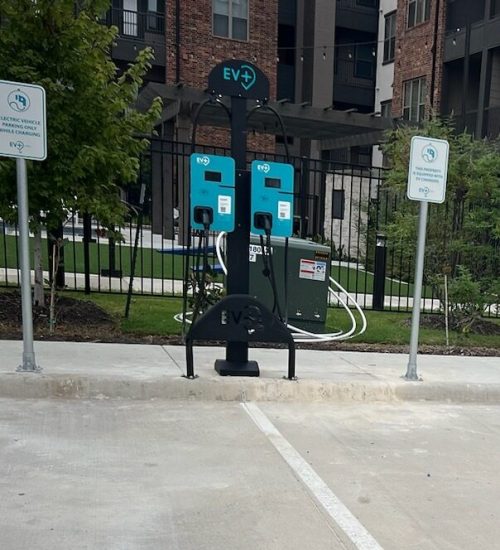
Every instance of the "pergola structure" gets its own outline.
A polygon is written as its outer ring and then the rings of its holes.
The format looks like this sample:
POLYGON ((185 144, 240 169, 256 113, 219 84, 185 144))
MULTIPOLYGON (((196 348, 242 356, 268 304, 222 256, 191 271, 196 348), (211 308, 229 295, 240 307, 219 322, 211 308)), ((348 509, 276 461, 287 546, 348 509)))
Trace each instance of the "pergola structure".
MULTIPOLYGON (((393 126, 392 120, 371 114, 363 114, 352 111, 338 111, 330 107, 324 108, 313 107, 306 103, 298 104, 281 101, 268 102, 282 117, 288 136, 319 141, 323 150, 336 149, 381 143, 383 132, 393 126)), ((191 119, 194 111, 199 104, 209 97, 204 91, 182 85, 167 86, 159 83, 148 83, 139 96, 138 107, 145 109, 149 106, 154 98, 160 96, 165 104, 160 122, 164 123, 181 116, 191 119)), ((271 112, 263 110, 255 113, 248 122, 249 130, 270 134, 282 134, 276 119, 271 112)), ((201 114, 198 124, 229 128, 229 121, 223 109, 216 105, 207 105, 201 114)), ((249 100, 249 110, 256 104, 249 100)))

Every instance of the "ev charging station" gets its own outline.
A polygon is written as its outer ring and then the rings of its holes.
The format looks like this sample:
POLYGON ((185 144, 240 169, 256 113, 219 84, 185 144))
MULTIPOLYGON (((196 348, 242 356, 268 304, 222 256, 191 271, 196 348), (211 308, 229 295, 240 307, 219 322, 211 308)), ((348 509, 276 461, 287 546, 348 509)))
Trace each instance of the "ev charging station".
MULTIPOLYGON (((231 157, 192 153, 191 158, 190 227, 204 231, 208 244, 208 231, 227 231, 227 295, 192 323, 185 337, 188 378, 195 378, 193 360, 193 344, 195 340, 221 340, 226 342, 226 358, 215 361, 215 370, 221 375, 244 376, 259 376, 258 363, 248 360, 248 344, 255 341, 285 343, 289 348, 288 379, 295 379, 295 346, 292 334, 284 321, 256 298, 249 296, 249 256, 250 232, 267 237, 269 243, 271 236, 290 237, 293 232, 293 202, 294 168, 288 164, 256 160, 252 163, 251 170, 247 171, 247 99, 257 100, 257 108, 273 110, 265 105, 269 97, 269 81, 260 69, 247 61, 229 60, 217 65, 210 73, 208 91, 212 97, 205 103, 219 103, 229 113, 231 126, 231 157), (222 96, 230 96, 230 112, 221 101, 222 96)), ((195 136, 197 118, 192 129, 195 136)), ((280 116, 273 111, 283 126, 280 116)))
POLYGON ((190 161, 191 184, 190 191, 190 207, 191 225, 193 229, 203 230, 207 224, 212 231, 218 231, 233 232, 235 225, 234 205, 235 201, 235 163, 233 158, 213 155, 192 154, 190 161))
POLYGON ((293 166, 288 164, 255 160, 251 166, 251 183, 252 187, 251 198, 251 221, 252 225, 251 232, 258 235, 266 235, 266 228, 268 225, 272 236, 289 237, 293 235, 293 211, 294 173, 293 166))

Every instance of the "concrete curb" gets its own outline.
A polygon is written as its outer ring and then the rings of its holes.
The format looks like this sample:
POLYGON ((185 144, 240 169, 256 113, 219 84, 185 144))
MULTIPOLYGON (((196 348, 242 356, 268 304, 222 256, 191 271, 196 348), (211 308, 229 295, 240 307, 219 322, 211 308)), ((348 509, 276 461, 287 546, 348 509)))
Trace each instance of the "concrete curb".
POLYGON ((0 398, 33 399, 127 399, 133 400, 174 399, 208 401, 229 401, 242 402, 246 401, 354 403, 412 401, 433 401, 461 403, 479 403, 500 404, 500 384, 472 384, 452 382, 408 382, 401 380, 396 381, 344 382, 305 379, 294 381, 275 379, 199 378, 192 380, 171 376, 158 376, 145 379, 105 376, 88 376, 84 375, 5 373, 0 375, 0 398))

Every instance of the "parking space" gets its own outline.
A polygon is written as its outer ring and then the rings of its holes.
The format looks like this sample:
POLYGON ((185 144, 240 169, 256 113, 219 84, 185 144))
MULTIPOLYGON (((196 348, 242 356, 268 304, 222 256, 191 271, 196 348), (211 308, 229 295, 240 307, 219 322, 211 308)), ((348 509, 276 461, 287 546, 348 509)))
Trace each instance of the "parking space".
POLYGON ((500 488, 497 460, 500 444, 500 407, 425 404, 391 404, 349 405, 262 403, 254 406, 284 439, 281 443, 254 423, 247 406, 237 403, 180 401, 72 400, 28 400, 0 399, 0 451, 4 474, 0 482, 0 547, 5 550, 128 549, 333 549, 362 548, 407 549, 498 548, 500 529, 496 501, 500 488), (280 444, 296 455, 291 462, 278 450, 280 444), (355 538, 364 528, 372 539, 355 538), (324 483, 321 495, 314 491, 324 483))

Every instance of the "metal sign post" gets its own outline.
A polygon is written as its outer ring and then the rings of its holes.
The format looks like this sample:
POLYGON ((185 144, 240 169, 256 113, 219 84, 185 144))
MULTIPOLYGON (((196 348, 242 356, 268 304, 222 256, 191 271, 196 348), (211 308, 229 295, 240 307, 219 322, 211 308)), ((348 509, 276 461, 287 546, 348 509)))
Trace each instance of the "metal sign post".
POLYGON ((405 380, 419 380, 417 373, 417 359, 419 335, 421 299, 427 222, 428 202, 440 203, 444 202, 445 196, 448 164, 449 146, 448 141, 424 137, 414 136, 411 142, 407 195, 410 200, 416 200, 420 202, 419 224, 415 275, 409 360, 405 380))
POLYGON ((17 370, 23 372, 38 372, 42 369, 37 366, 35 356, 33 342, 33 328, 31 294, 31 278, 29 254, 29 222, 28 191, 26 159, 41 161, 45 160, 47 153, 46 126, 46 106, 45 91, 42 87, 29 84, 5 81, 0 81, 0 156, 16 158, 18 207, 18 217, 20 246, 22 310, 23 328, 23 348, 22 363, 17 370))

